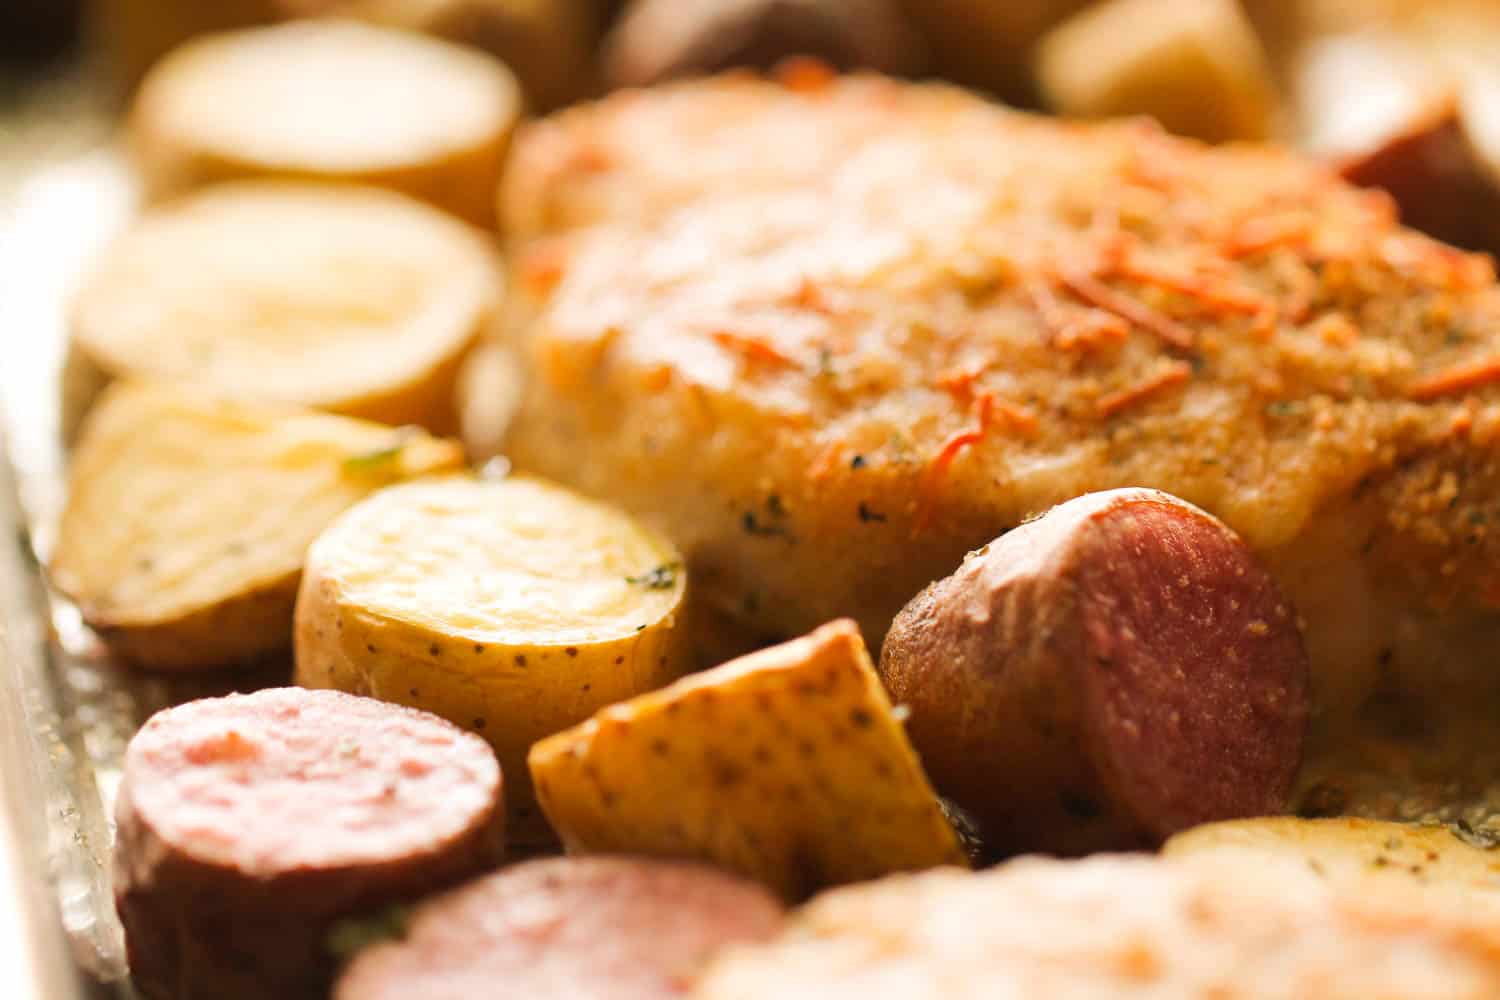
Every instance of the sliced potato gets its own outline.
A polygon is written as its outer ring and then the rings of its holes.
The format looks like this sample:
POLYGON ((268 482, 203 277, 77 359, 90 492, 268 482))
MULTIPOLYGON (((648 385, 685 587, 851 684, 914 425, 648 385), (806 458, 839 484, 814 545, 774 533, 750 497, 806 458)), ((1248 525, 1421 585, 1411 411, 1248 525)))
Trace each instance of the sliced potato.
POLYGON ((1204 0, 1184 5, 1165 5, 1155 0, 1109 0, 1072 17, 1047 35, 1038 45, 1038 78, 1043 93, 1053 108, 1067 115, 1089 117, 1141 114, 1154 116, 1169 131, 1210 141, 1265 138, 1273 131, 1276 115, 1276 96, 1267 61, 1254 31, 1235 0, 1204 0))
POLYGON ((73 303, 73 337, 80 356, 110 376, 138 376, 195 382, 232 396, 291 402, 393 424, 419 424, 442 433, 454 429, 453 388, 461 359, 491 320, 501 295, 495 256, 478 233, 424 205, 380 189, 283 182, 242 182, 214 188, 147 214, 107 249, 73 303))
POLYGON ((822 887, 942 864, 965 864, 965 855, 878 681, 856 624, 841 619, 797 640, 754 653, 666 688, 610 707, 583 724, 536 744, 529 760, 539 803, 569 850, 698 858, 757 879, 790 898, 801 898, 822 887))
POLYGON ((341 516, 311 547, 296 613, 296 679, 303 686, 336 688, 425 709, 485 736, 498 753, 507 777, 507 798, 519 837, 542 829, 527 782, 526 753, 535 741, 584 720, 601 707, 658 687, 687 672, 691 659, 680 627, 687 578, 675 547, 615 509, 542 481, 524 478, 493 481, 453 478, 438 482, 409 484, 384 491, 341 516))
POLYGON ((1477 889, 1500 890, 1500 850, 1480 846, 1481 840, 1476 834, 1466 843, 1462 832, 1443 826, 1420 826, 1350 817, 1307 820, 1287 816, 1210 824, 1181 833, 1167 842, 1162 852, 1171 856, 1224 855, 1227 862, 1242 854, 1250 865, 1259 857, 1305 860, 1310 869, 1338 882, 1361 880, 1370 876, 1477 889))
POLYGON ((71 487, 50 569, 55 584, 78 603, 84 617, 118 654, 143 666, 166 669, 204 668, 254 661, 290 646, 293 604, 306 547, 338 513, 372 491, 403 478, 462 465, 462 448, 415 431, 304 411, 223 401, 180 388, 122 382, 111 389, 86 422, 71 471, 71 487))
POLYGON ((431 202, 479 225, 493 225, 492 196, 522 103, 517 83, 503 64, 469 48, 408 33, 344 20, 310 20, 207 36, 175 50, 143 80, 129 117, 129 140, 150 197, 162 198, 211 182, 250 176, 275 176, 361 182, 390 187, 431 202))

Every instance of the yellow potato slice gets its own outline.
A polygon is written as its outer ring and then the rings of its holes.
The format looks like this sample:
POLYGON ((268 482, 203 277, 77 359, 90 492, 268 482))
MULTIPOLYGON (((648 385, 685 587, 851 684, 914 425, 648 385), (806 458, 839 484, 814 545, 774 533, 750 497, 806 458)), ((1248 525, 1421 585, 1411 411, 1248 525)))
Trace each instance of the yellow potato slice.
POLYGON ((426 200, 479 225, 493 225, 492 196, 522 103, 517 83, 503 64, 471 48, 344 19, 302 21, 208 36, 182 46, 160 62, 143 80, 129 117, 128 137, 150 198, 162 198, 214 181, 251 176, 275 176, 361 182, 389 187, 426 200))
POLYGON ((496 750, 507 778, 507 798, 516 833, 525 840, 546 829, 535 812, 527 778, 526 753, 535 741, 584 720, 601 707, 664 685, 690 669, 690 655, 680 626, 686 583, 681 557, 671 544, 615 509, 543 481, 524 478, 488 481, 457 477, 437 482, 407 484, 382 492, 342 515, 311 547, 296 613, 296 680, 304 686, 336 688, 425 709, 485 736, 496 750))
POLYGON ((452 392, 461 360, 497 311, 501 283, 493 253, 478 233, 422 204, 381 189, 282 182, 242 182, 216 187, 147 214, 109 247, 78 293, 72 316, 74 342, 80 356, 110 376, 136 376, 193 382, 230 395, 290 402, 393 424, 419 424, 443 433, 456 428, 452 392))
POLYGON ((536 744, 529 758, 538 801, 569 850, 698 858, 759 880, 793 900, 823 887, 943 864, 965 864, 966 857, 878 681, 855 623, 841 619, 797 640, 760 651, 605 710, 583 724, 536 744))
POLYGON ((71 470, 70 491, 50 566, 53 582, 79 604, 83 616, 118 654, 145 667, 166 669, 195 669, 250 662, 286 649, 291 644, 293 604, 306 547, 340 512, 369 493, 402 478, 461 466, 463 454, 456 442, 436 440, 419 431, 291 409, 223 401, 182 388, 122 382, 110 389, 86 422, 71 470))
POLYGON ((1302 860, 1315 872, 1337 882, 1357 882, 1370 877, 1482 890, 1500 890, 1500 849, 1486 846, 1486 837, 1467 829, 1442 826, 1420 826, 1350 817, 1306 820, 1288 816, 1207 824, 1182 833, 1168 841, 1162 852, 1170 856, 1222 856, 1228 864, 1239 858, 1252 865, 1262 858, 1302 860))
POLYGON ((1155 0, 1111 0, 1074 16, 1047 35, 1038 45, 1038 78, 1042 92, 1054 109, 1066 115, 1088 117, 1143 114, 1153 116, 1172 132, 1208 140, 1263 139, 1273 132, 1277 113, 1276 96, 1266 58, 1253 29, 1235 0, 1200 0, 1187 4, 1162 4, 1155 0))

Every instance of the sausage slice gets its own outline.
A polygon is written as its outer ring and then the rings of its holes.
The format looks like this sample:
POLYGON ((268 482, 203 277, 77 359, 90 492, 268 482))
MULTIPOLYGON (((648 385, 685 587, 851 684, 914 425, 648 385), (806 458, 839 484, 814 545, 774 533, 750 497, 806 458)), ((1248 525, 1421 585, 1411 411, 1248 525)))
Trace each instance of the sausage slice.
POLYGON ((116 902, 137 987, 156 998, 315 998, 324 996, 333 970, 325 938, 335 919, 409 897, 493 866, 502 854, 504 816, 500 768, 486 742, 427 713, 336 692, 283 688, 192 702, 156 713, 130 742, 118 798, 114 871, 116 902))
POLYGON ((467 1000, 480 996, 496 1000, 656 1000, 687 995, 702 967, 719 948, 729 943, 768 940, 781 928, 782 907, 764 888, 711 868, 691 863, 602 856, 586 858, 556 858, 529 862, 486 877, 426 903, 415 912, 404 941, 376 945, 360 953, 339 978, 333 1000, 467 1000))
POLYGON ((974 551, 954 574, 929 586, 897 616, 883 648, 881 671, 894 701, 910 706, 909 733, 938 789, 975 815, 988 842, 1002 850, 1071 853, 1149 845, 1198 822, 1283 811, 1301 756, 1308 714, 1308 662, 1294 610, 1240 538, 1224 524, 1196 507, 1158 490, 1126 489, 1084 495, 974 551))

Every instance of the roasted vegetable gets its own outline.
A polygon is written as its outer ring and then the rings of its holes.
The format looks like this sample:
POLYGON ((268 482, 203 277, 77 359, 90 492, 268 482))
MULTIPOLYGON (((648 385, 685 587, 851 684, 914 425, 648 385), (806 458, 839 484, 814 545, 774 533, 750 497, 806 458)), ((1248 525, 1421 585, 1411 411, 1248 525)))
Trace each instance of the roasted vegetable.
POLYGON ((675 548, 616 510, 541 481, 519 478, 490 482, 457 477, 388 489, 340 517, 312 546, 296 611, 296 679, 303 686, 336 688, 427 709, 485 737, 496 749, 506 773, 516 838, 536 838, 539 831, 527 780, 526 755, 533 742, 581 721, 601 707, 659 687, 687 671, 691 657, 680 628, 687 577, 675 548))
POLYGON ((795 900, 825 886, 875 877, 889 872, 964 862, 964 855, 877 680, 856 626, 847 620, 831 623, 805 637, 755 653, 600 712, 584 724, 540 742, 531 751, 530 764, 539 802, 569 850, 698 858, 757 879, 795 900))
POLYGON ((436 440, 419 431, 279 407, 228 402, 185 389, 122 382, 109 391, 87 421, 71 469, 70 491, 49 569, 54 583, 79 604, 84 618, 120 656, 144 666, 167 669, 195 669, 250 662, 290 646, 293 604, 306 547, 341 511, 378 488, 415 475, 459 467, 463 456, 458 443, 436 440))
POLYGON ((258 176, 350 181, 389 187, 431 202, 479 225, 492 225, 493 191, 522 102, 516 82, 504 65, 470 49, 407 33, 340 20, 313 20, 210 36, 189 43, 168 56, 144 79, 129 116, 128 139, 150 197, 160 199, 215 181, 258 176))
POLYGON ((501 293, 493 254, 476 232, 424 205, 379 189, 278 182, 224 184, 148 213, 106 250, 73 302, 73 336, 77 359, 109 378, 129 375, 191 382, 234 397, 292 402, 397 425, 419 424, 444 433, 456 426, 452 391, 461 359, 492 318, 501 293))
POLYGON ((1186 5, 1165 5, 1155 0, 1111 0, 1080 13, 1055 29, 1039 44, 1037 61, 1040 86, 1051 107, 1065 115, 1091 117, 1150 115, 1172 132, 1213 141, 1266 138, 1273 130, 1277 114, 1276 95, 1266 59, 1255 34, 1235 0, 1198 0, 1186 5))

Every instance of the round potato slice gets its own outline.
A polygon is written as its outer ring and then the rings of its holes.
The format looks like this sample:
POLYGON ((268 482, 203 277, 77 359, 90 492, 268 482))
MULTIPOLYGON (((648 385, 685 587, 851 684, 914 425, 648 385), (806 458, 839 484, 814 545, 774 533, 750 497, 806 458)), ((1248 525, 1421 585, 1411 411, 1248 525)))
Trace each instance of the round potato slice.
POLYGON ((461 360, 491 320, 500 298, 500 279, 493 253, 479 234, 423 205, 384 190, 284 182, 244 182, 217 187, 148 214, 111 245, 83 285, 74 304, 73 334, 78 354, 109 377, 129 375, 194 382, 230 395, 292 402, 392 424, 419 424, 443 433, 456 427, 453 390, 461 360))
POLYGON ((211 182, 246 176, 278 176, 363 182, 390 187, 428 201, 480 225, 492 225, 492 195, 522 102, 517 82, 503 64, 469 48, 413 34, 332 18, 212 35, 178 48, 144 79, 129 117, 129 140, 150 198, 162 198, 211 182))
POLYGON ((520 839, 542 832, 527 779, 526 754, 533 742, 582 721, 600 708, 666 684, 688 670, 690 654, 680 628, 686 579, 674 546, 616 510, 546 482, 522 477, 494 482, 455 477, 436 482, 407 484, 380 493, 341 516, 312 546, 296 612, 296 679, 303 686, 336 688, 426 709, 485 736, 495 748, 507 775, 513 828, 520 839))
POLYGON ((461 446, 416 431, 292 409, 228 402, 179 388, 123 382, 110 389, 85 424, 71 470, 70 491, 49 570, 55 584, 78 603, 84 617, 118 655, 142 666, 165 669, 198 669, 254 661, 289 648, 297 584, 306 548, 339 512, 380 487, 421 473, 459 468, 463 459, 461 446))
POLYGON ((1357 882, 1370 876, 1472 889, 1500 890, 1500 854, 1486 837, 1465 827, 1421 826, 1351 817, 1322 819, 1276 817, 1207 824, 1179 834, 1168 841, 1162 851, 1169 856, 1222 856, 1228 864, 1238 855, 1247 866, 1263 863, 1264 858, 1303 860, 1311 870, 1335 882, 1357 882))

